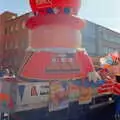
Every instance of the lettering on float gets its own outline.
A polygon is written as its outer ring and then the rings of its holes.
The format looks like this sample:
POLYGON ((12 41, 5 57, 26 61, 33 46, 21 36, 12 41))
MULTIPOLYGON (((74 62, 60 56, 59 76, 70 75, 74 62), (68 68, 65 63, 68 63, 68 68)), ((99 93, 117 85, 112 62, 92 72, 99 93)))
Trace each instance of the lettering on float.
POLYGON ((36 4, 40 4, 38 5, 43 4, 52 4, 52 0, 36 0, 36 4))
POLYGON ((34 86, 32 87, 31 88, 31 96, 35 96, 48 95, 49 93, 49 86, 34 86))

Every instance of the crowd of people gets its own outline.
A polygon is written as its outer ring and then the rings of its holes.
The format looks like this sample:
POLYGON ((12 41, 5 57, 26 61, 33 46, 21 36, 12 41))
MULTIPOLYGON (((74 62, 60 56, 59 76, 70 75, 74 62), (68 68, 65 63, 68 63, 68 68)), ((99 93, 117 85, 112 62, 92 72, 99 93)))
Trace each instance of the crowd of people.
POLYGON ((0 66, 0 78, 15 77, 15 74, 13 70, 8 68, 4 68, 3 66, 0 66))
POLYGON ((115 120, 120 120, 120 53, 118 52, 114 52, 112 53, 111 53, 107 55, 104 57, 100 58, 100 65, 97 69, 98 74, 100 75, 102 79, 107 81, 106 84, 106 86, 104 85, 106 87, 108 86, 109 91, 110 90, 114 97, 116 107, 115 116, 115 120))

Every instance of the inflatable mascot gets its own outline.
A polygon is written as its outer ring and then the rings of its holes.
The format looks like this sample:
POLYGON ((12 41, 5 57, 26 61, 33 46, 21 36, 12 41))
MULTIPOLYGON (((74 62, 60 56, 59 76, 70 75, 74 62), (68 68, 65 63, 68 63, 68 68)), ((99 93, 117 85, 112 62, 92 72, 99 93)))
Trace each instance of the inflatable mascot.
POLYGON ((63 80, 76 79, 80 79, 88 77, 91 82, 91 80, 96 81, 98 77, 99 78, 94 69, 92 62, 90 58, 86 52, 85 49, 81 48, 82 46, 82 40, 80 31, 84 26, 84 21, 77 17, 76 16, 79 10, 80 6, 81 5, 80 0, 60 0, 62 1, 56 0, 30 0, 30 4, 34 15, 33 17, 29 18, 26 25, 29 30, 29 47, 27 50, 27 54, 25 58, 25 60, 19 72, 20 77, 29 81, 31 80, 35 80, 39 81, 44 80, 63 80))

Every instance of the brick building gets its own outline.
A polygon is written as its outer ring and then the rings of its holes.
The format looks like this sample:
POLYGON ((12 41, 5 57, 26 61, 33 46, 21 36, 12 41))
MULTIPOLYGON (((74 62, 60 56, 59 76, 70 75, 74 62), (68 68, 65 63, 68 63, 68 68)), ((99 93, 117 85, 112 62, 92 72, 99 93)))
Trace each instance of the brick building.
POLYGON ((2 26, 1 29, 2 32, 0 36, 1 36, 1 44, 0 48, 2 49, 1 52, 5 54, 2 55, 2 63, 3 65, 13 67, 14 70, 18 70, 19 67, 21 63, 25 53, 25 50, 28 45, 27 46, 28 42, 28 31, 26 27, 25 28, 25 23, 28 18, 29 14, 29 13, 23 15, 18 17, 17 14, 16 14, 9 12, 5 12, 1 15, 0 15, 2 22, 1 20, 0 26, 2 26))
MULTIPOLYGON (((0 63, 1 63, 5 66, 9 66, 13 68, 16 72, 18 70, 23 59, 25 54, 25 49, 27 48, 28 44, 28 30, 25 26, 25 23, 31 14, 32 13, 27 13, 21 16, 17 16, 17 14, 9 12, 4 12, 4 13, 0 15, 0 57, 0 63)), ((111 30, 101 26, 93 23, 89 21, 86 21, 86 25, 84 29, 82 31, 83 45, 87 50, 90 56, 100 56, 105 54, 109 52, 115 50, 119 50, 120 52, 120 34, 111 30)))

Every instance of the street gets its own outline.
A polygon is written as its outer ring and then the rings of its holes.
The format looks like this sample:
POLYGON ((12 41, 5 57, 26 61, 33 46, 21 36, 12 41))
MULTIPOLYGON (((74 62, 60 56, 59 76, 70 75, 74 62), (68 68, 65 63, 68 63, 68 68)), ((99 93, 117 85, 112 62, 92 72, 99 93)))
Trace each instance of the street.
POLYGON ((77 107, 77 103, 76 106, 74 103, 73 107, 71 104, 71 109, 65 109, 61 111, 53 112, 49 113, 47 110, 47 108, 40 110, 34 110, 34 111, 32 110, 28 112, 24 112, 16 113, 17 114, 12 115, 12 119, 9 120, 34 120, 32 119, 37 120, 55 120, 53 119, 58 120, 114 120, 114 103, 110 105, 107 105, 97 108, 90 110, 88 110, 87 106, 83 106, 83 108, 77 107), (14 116, 15 119, 13 119, 13 116, 14 116))

